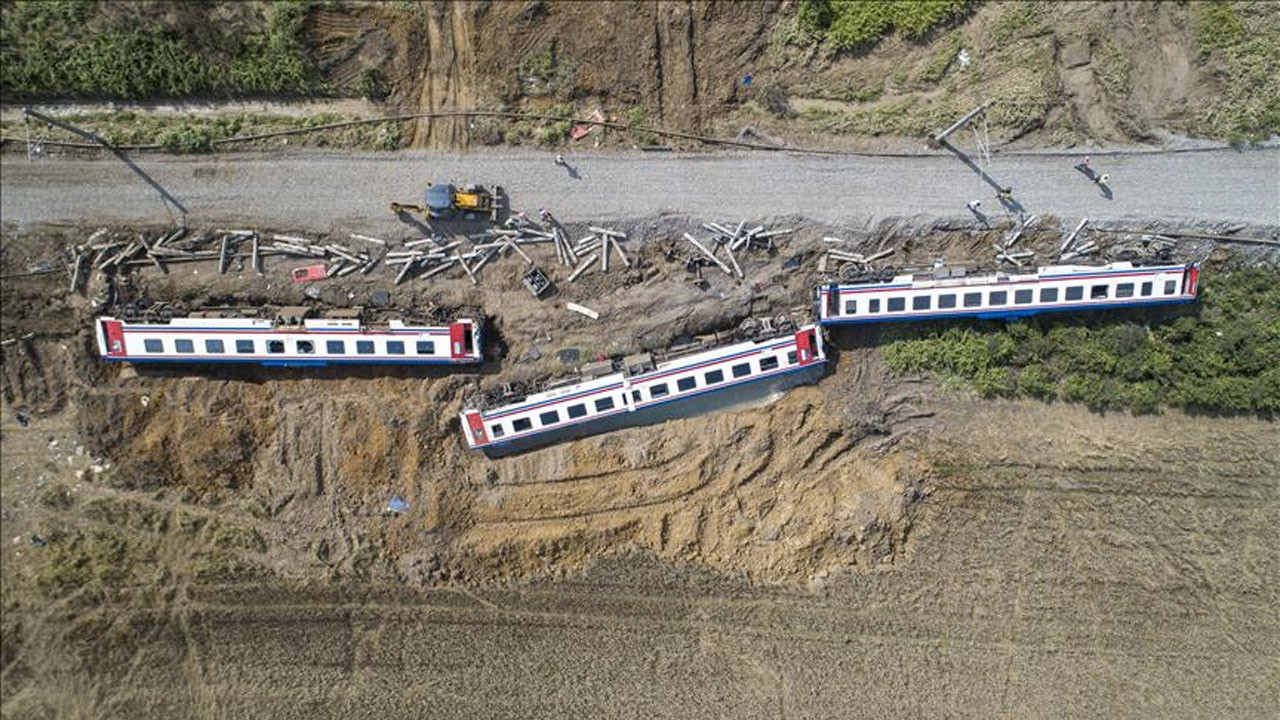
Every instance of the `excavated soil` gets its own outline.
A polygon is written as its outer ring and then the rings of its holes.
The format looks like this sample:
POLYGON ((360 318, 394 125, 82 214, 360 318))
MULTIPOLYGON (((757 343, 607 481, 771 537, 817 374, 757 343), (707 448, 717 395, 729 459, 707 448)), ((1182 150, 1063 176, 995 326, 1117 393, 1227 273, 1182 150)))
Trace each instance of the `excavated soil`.
MULTIPOLYGON (((891 35, 859 51, 835 54, 816 44, 792 43, 796 5, 786 2, 712 2, 556 3, 535 0, 503 3, 439 2, 321 5, 308 14, 305 37, 325 75, 335 86, 346 86, 368 68, 377 68, 388 84, 390 104, 404 111, 432 112, 476 108, 531 111, 572 110, 582 117, 595 107, 623 119, 637 111, 652 123, 679 131, 788 141, 802 144, 884 149, 890 126, 843 134, 830 120, 842 113, 924 111, 960 97, 1042 105, 999 142, 1021 137, 1031 145, 1149 141, 1169 132, 1186 132, 1221 100, 1223 72, 1216 60, 1201 55, 1187 7, 1174 4, 1096 2, 1031 8, 1020 15, 1017 3, 980 3, 956 22, 915 41, 891 35), (947 84, 961 72, 951 57, 963 45, 976 63, 958 89, 947 84), (754 77, 751 89, 739 83, 748 73, 754 77)), ((487 120, 419 119, 411 134, 411 147, 459 148, 502 141, 487 120)))
MULTIPOLYGON (((518 288, 518 259, 495 262, 475 288, 464 278, 416 281, 394 288, 394 303, 421 308, 495 308, 490 331, 507 356, 474 372, 147 369, 105 366, 94 358, 89 324, 101 277, 83 295, 67 293, 64 274, 13 277, 89 231, 67 227, 2 239, 3 349, 3 508, 3 703, 5 717, 380 716, 410 712, 439 716, 830 717, 856 705, 881 715, 1093 715, 1122 706, 1125 715, 1264 717, 1276 710, 1276 541, 1280 435, 1273 423, 1247 418, 1099 415, 1071 406, 986 401, 884 372, 873 331, 834 333, 837 356, 829 376, 766 405, 627 430, 494 461, 466 452, 455 417, 464 396, 478 388, 565 372, 558 351, 626 352, 806 305, 822 236, 851 230, 807 226, 777 255, 746 255, 743 284, 708 268, 701 288, 664 250, 689 220, 663 217, 626 225, 646 238, 635 270, 560 283, 560 295, 539 303, 518 288), (601 310, 599 323, 562 311, 567 299, 601 310), (403 515, 385 512, 393 493, 411 506, 403 515)), ((268 262, 266 277, 204 266, 135 274, 130 293, 194 303, 235 298, 297 303, 302 291, 285 280, 289 263, 268 262)), ((896 246, 904 264, 987 255, 996 233, 939 226, 922 235, 893 222, 860 236, 861 247, 896 246)), ((378 274, 324 285, 327 304, 355 304, 391 280, 378 274)), ((1056 247, 1060 233, 1048 223, 1025 239, 1028 247, 1056 247)))

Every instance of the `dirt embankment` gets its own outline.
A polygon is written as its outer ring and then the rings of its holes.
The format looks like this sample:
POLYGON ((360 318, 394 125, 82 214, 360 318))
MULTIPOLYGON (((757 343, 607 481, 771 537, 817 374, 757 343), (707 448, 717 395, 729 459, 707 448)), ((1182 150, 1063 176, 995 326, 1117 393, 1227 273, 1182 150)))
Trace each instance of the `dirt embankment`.
MULTIPOLYGON (((775 716, 780 698, 795 716, 831 716, 860 698, 888 711, 921 702, 915 685, 876 681, 888 666, 934 683, 942 657, 948 686, 971 688, 979 715, 1039 706, 1096 716, 1098 676, 1127 698, 1135 682, 1195 710, 1229 701, 1244 713, 1265 709, 1274 606, 1276 427, 1254 419, 1100 416, 1074 406, 976 400, 920 381, 885 376, 873 332, 834 333, 835 367, 820 383, 790 391, 770 405, 617 432, 491 462, 462 448, 455 417, 464 394, 514 378, 543 378, 565 371, 557 351, 623 351, 806 303, 822 235, 845 233, 866 249, 892 243, 906 264, 984 257, 1001 233, 936 228, 922 235, 893 222, 864 237, 838 228, 805 227, 785 254, 742 256, 750 284, 710 271, 703 290, 653 237, 634 276, 602 275, 562 288, 562 297, 602 309, 611 330, 529 299, 516 284, 519 262, 496 262, 478 289, 461 277, 395 288, 397 304, 499 307, 493 331, 509 350, 503 362, 472 373, 137 370, 103 365, 93 357, 89 297, 69 294, 61 274, 5 278, 3 357, 3 519, 9 542, 3 543, 3 701, 7 713, 52 717, 237 712, 248 698, 282 718, 299 715, 299 697, 349 717, 371 716, 390 687, 461 710, 536 693, 549 714, 607 714, 599 698, 652 715, 688 715, 683 677, 734 690, 709 715, 775 716), (516 681, 504 657, 538 665, 516 681), (1231 671, 1203 678, 1204 657, 1213 657, 1231 671), (385 512, 393 493, 410 503, 403 516, 385 512), (546 675, 552 666, 577 679, 569 683, 546 675), (1065 655, 1088 669, 1063 673, 1065 655), (799 255, 801 271, 781 269, 799 255)), ((262 276, 204 266, 163 275, 147 267, 134 276, 135 291, 190 302, 242 297, 291 304, 301 299, 278 261, 262 276)), ((7 238, 0 245, 0 270, 10 276, 87 233, 68 228, 7 238)), ((389 283, 375 276, 326 284, 325 300, 348 304, 389 283)), ((1023 241, 1042 252, 1058 245, 1061 235, 1047 222, 1023 241)), ((922 714, 943 714, 952 701, 936 700, 922 714)))
MULTIPOLYGON (((513 260, 494 263, 479 290, 460 277, 397 287, 392 298, 402 306, 500 307, 489 336, 507 352, 504 360, 473 373, 383 371, 307 373, 254 370, 205 371, 105 367, 94 360, 90 301, 104 281, 95 276, 86 297, 66 293, 63 278, 43 275, 5 282, 6 337, 21 338, 3 349, 5 407, 44 422, 67 422, 71 441, 100 467, 84 476, 91 493, 138 495, 213 508, 260 537, 266 550, 252 562, 289 577, 386 577, 412 583, 497 580, 562 573, 624 548, 640 548, 671 561, 688 562, 770 583, 795 583, 838 567, 868 568, 899 553, 929 468, 894 449, 917 423, 912 385, 885 380, 873 352, 851 349, 832 381, 791 392, 768 408, 625 431, 494 462, 472 455, 461 444, 456 415, 466 394, 512 380, 542 379, 569 370, 558 358, 565 349, 583 358, 663 346, 679 335, 732 327, 740 318, 808 307, 808 275, 777 270, 788 256, 743 256, 744 269, 758 276, 771 266, 772 280, 742 285, 720 276, 699 287, 667 243, 654 241, 632 252, 638 268, 564 285, 556 299, 588 302, 611 319, 607 337, 597 324, 530 299, 517 284, 522 266, 513 260), (408 499, 412 511, 399 518, 384 513, 393 493, 408 499)), ((134 275, 131 293, 193 304, 239 298, 295 304, 300 290, 286 281, 287 263, 274 263, 265 279, 248 272, 219 276, 214 268, 134 275)), ((24 270, 57 236, 27 236, 5 245, 5 267, 24 270)), ((324 287, 324 296, 345 305, 386 281, 357 275, 324 287)), ((816 244, 820 229, 809 229, 801 243, 816 244)))
MULTIPOLYGON (((991 140, 998 144, 1018 138, 1031 145, 1152 141, 1173 133, 1222 135, 1228 125, 1221 104, 1238 105, 1237 72, 1228 57, 1201 51, 1200 10, 1176 4, 1098 2, 1085 4, 985 3, 916 41, 890 35, 855 52, 834 53, 798 29, 795 3, 649 2, 609 5, 607 13, 592 3, 552 3, 538 1, 505 3, 423 3, 411 6, 347 5, 317 8, 307 17, 307 38, 328 78, 337 86, 374 67, 387 79, 391 104, 401 110, 436 111, 476 107, 583 115, 596 108, 622 119, 696 133, 734 135, 746 130, 796 143, 869 147, 904 141, 914 143, 984 100, 994 99, 991 140)), ((563 143, 568 128, 537 124, 537 128, 488 119, 419 120, 412 134, 412 146, 438 148, 510 142, 563 143)), ((1275 22, 1251 8, 1240 15, 1271 33, 1275 22)))
MULTIPOLYGON (((913 224, 888 222, 871 231, 826 227, 791 219, 797 229, 778 254, 741 254, 746 283, 707 267, 702 283, 683 264, 691 250, 677 239, 691 221, 669 216, 619 225, 646 242, 630 250, 637 266, 568 283, 556 269, 557 296, 536 302, 518 284, 525 266, 514 257, 490 264, 479 286, 449 275, 389 287, 384 270, 325 281, 320 301, 340 307, 359 303, 386 286, 396 306, 469 314, 495 308, 487 334, 499 360, 473 372, 378 370, 307 372, 248 369, 151 369, 103 365, 94 359, 91 303, 107 282, 95 273, 85 296, 66 293, 64 278, 52 274, 12 278, 4 288, 5 332, 3 391, 7 409, 69 424, 75 444, 107 469, 88 474, 98 486, 217 508, 261 537, 267 552, 254 562, 290 577, 377 576, 413 583, 498 580, 565 572, 621 548, 641 548, 670 561, 688 562, 770 583, 797 583, 837 568, 868 569, 898 553, 910 528, 913 503, 926 495, 932 464, 903 449, 931 414, 916 383, 884 375, 872 335, 834 335, 840 350, 833 374, 817 386, 793 390, 769 407, 624 431, 492 462, 468 453, 461 442, 456 416, 466 395, 506 383, 543 380, 572 370, 561 357, 591 358, 665 346, 680 336, 730 328, 746 317, 808 310, 824 236, 839 233, 868 253, 892 246, 898 264, 929 267, 935 258, 984 258, 1004 231, 935 223, 923 235, 913 224), (603 313, 598 323, 561 310, 563 300, 584 303, 603 313), (391 495, 404 496, 413 510, 400 517, 385 513, 391 495)), ((214 264, 134 271, 121 289, 130 296, 200 305, 239 301, 287 305, 309 302, 287 278, 289 262, 268 262, 265 278, 241 267, 221 276, 214 264)), ((15 237, 4 245, 5 272, 17 274, 83 234, 70 230, 15 237)), ((1048 253, 1060 245, 1061 234, 1048 218, 1020 239, 1020 247, 1048 253)), ((1203 242, 1182 245, 1179 253, 1200 260, 1210 248, 1203 242)))

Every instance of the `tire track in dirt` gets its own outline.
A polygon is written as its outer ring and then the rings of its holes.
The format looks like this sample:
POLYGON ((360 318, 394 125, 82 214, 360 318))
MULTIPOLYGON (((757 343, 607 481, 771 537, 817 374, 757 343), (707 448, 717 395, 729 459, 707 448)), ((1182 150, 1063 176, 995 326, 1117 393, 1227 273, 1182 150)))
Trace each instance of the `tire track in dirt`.
MULTIPOLYGON (((417 107, 420 112, 432 112, 472 107, 474 99, 471 86, 474 69, 473 7, 464 3, 433 3, 427 5, 425 42, 417 107)), ((470 144, 468 118, 424 119, 415 121, 411 147, 434 149, 466 149, 470 144)))

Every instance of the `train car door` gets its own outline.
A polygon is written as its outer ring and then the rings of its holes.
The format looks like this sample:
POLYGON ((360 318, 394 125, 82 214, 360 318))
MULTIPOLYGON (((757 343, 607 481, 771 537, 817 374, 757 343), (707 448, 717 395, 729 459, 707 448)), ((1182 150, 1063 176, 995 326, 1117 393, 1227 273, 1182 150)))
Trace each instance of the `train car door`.
POLYGON ((826 305, 824 317, 827 319, 833 319, 839 316, 840 312, 839 304, 840 300, 839 286, 833 283, 828 286, 826 298, 826 305))
POLYGON ((470 323, 452 323, 450 327, 450 336, 451 358, 456 360, 463 359, 468 359, 473 356, 474 350, 470 323))
POLYGON ((1183 295, 1196 296, 1197 292, 1199 265, 1193 264, 1188 267, 1184 277, 1184 282, 1183 295))
POLYGON ((478 446, 486 443, 486 437, 482 418, 480 413, 472 411, 465 414, 468 426, 472 446, 478 446))
POLYGON ((800 365, 808 364, 816 360, 815 343, 815 330, 809 329, 796 334, 795 336, 797 349, 798 361, 800 365))
POLYGON ((110 357, 122 357, 126 356, 121 322, 117 320, 102 320, 101 324, 105 339, 106 356, 110 357))

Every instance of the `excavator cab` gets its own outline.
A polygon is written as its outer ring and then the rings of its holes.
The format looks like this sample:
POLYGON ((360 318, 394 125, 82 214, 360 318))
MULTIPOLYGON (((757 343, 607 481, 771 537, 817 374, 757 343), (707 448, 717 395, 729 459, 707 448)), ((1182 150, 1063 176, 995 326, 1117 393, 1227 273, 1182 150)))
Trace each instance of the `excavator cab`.
POLYGON ((424 194, 424 200, 430 217, 449 218, 453 216, 455 207, 454 201, 455 195, 454 185, 449 184, 429 184, 424 194))

